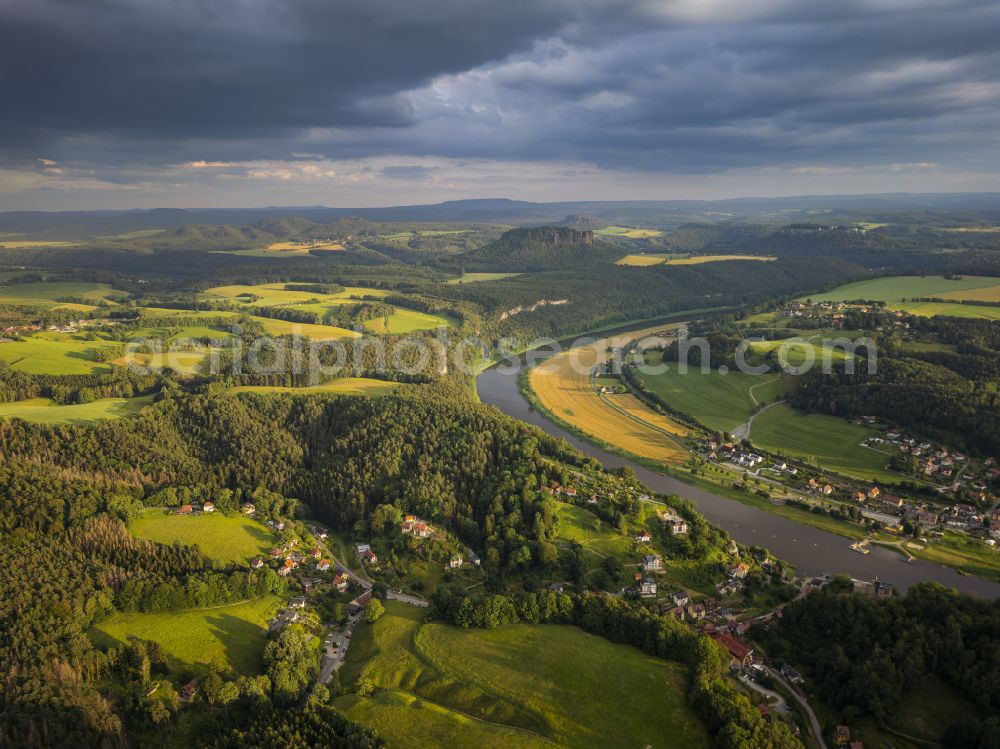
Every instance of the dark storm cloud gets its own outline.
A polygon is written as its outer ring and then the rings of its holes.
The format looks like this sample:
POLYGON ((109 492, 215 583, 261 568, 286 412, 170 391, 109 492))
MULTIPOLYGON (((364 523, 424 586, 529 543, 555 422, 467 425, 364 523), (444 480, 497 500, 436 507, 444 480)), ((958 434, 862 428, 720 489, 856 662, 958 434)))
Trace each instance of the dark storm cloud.
POLYGON ((420 180, 425 179, 431 176, 435 170, 433 167, 428 167, 421 165, 392 165, 382 168, 379 172, 380 175, 389 179, 410 180, 420 180))
MULTIPOLYGON (((995 161, 1000 100, 1000 6, 995 2, 951 0, 619 0, 535 0, 501 3, 490 0, 379 0, 360 2, 289 0, 0 0, 0 89, 7 112, 0 120, 0 159, 7 164, 28 164, 45 155, 101 175, 124 165, 178 164, 194 160, 287 160, 300 151, 345 160, 381 155, 592 162, 606 168, 695 172, 774 165, 995 161)), ((424 167, 388 166, 378 173, 387 179, 423 179, 424 167)))

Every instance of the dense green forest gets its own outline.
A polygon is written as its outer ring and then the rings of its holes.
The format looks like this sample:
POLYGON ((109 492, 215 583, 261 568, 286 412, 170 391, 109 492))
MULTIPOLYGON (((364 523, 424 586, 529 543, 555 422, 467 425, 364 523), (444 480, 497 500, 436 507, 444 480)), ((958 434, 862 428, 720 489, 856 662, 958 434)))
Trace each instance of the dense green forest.
POLYGON ((946 730, 948 746, 967 749, 993 749, 1000 734, 1000 602, 974 599, 930 583, 912 587, 905 596, 878 601, 849 593, 852 583, 844 579, 787 606, 777 626, 759 627, 753 635, 766 645, 770 657, 803 669, 821 700, 837 710, 845 723, 869 715, 884 723, 899 706, 907 692, 931 676, 937 676, 973 702, 987 719, 958 722, 946 730))

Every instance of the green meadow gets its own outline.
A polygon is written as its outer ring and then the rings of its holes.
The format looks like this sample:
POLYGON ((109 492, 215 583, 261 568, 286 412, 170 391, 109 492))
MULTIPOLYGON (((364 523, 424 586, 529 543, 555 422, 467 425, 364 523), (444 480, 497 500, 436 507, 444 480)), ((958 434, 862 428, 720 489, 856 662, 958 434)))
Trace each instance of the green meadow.
POLYGON ((125 292, 115 290, 108 284, 84 282, 43 282, 16 284, 0 288, 0 304, 43 306, 49 308, 64 306, 76 308, 82 306, 58 302, 57 299, 68 297, 85 298, 93 301, 95 306, 100 300, 121 300, 128 296, 125 292))
POLYGON ((623 533, 601 519, 593 513, 579 506, 562 502, 555 502, 556 536, 557 541, 580 543, 591 556, 594 567, 598 567, 606 556, 623 556, 629 554, 632 549, 632 540, 623 533))
POLYGON ((400 747, 454 746, 521 747, 555 743, 567 747, 709 747, 708 733, 686 705, 686 674, 680 665, 652 658, 629 646, 616 645, 571 626, 510 624, 493 630, 463 629, 446 625, 421 623, 427 611, 390 601, 382 618, 373 625, 362 625, 355 633, 340 680, 347 685, 363 676, 381 690, 372 697, 342 696, 336 703, 350 718, 377 730, 390 745, 400 747))
POLYGON ((465 273, 460 277, 449 279, 446 283, 451 285, 487 281, 500 280, 506 278, 513 277, 521 274, 513 272, 473 272, 469 273, 465 273))
POLYGON ((263 671, 262 655, 266 639, 267 623, 282 604, 282 598, 271 595, 247 602, 218 607, 152 614, 134 613, 117 613, 92 627, 89 634, 96 645, 106 648, 133 638, 156 641, 164 648, 169 668, 175 677, 195 672, 204 674, 211 665, 224 673, 255 676, 263 671))
POLYGON ((595 231, 595 234, 601 236, 614 236, 630 238, 652 238, 661 236, 662 232, 658 230, 641 228, 614 226, 607 226, 595 231))
POLYGON ((902 476, 885 468, 892 455, 860 445, 866 438, 876 432, 871 429, 831 415, 803 413, 786 404, 779 404, 759 414, 754 420, 750 434, 750 441, 763 449, 813 461, 833 471, 868 481, 889 483, 901 480, 902 476))
POLYGON ((78 374, 106 373, 112 371, 111 363, 96 361, 94 354, 97 349, 116 345, 102 340, 90 341, 78 334, 50 332, 41 332, 19 341, 0 343, 0 357, 9 363, 13 369, 31 374, 73 375, 78 374))
MULTIPOLYGON (((207 299, 222 299, 250 306, 279 306, 326 315, 345 305, 355 304, 372 299, 380 299, 389 295, 388 291, 359 287, 348 287, 339 293, 327 294, 289 290, 283 282, 257 285, 232 285, 207 289, 200 297, 207 299)), ((393 305, 395 312, 386 318, 378 318, 364 323, 364 328, 370 332, 400 334, 454 325, 458 322, 446 315, 431 314, 393 305)), ((316 339, 354 336, 359 334, 340 328, 323 325, 305 325, 261 318, 262 323, 269 333, 276 335, 293 332, 293 328, 298 328, 300 333, 316 339)))
POLYGON ((919 302, 907 301, 916 298, 976 299, 991 300, 996 294, 996 290, 1000 285, 996 277, 966 276, 952 280, 939 276, 890 276, 845 285, 823 294, 813 295, 808 298, 815 302, 826 301, 848 301, 860 299, 882 301, 891 309, 923 316, 941 315, 987 319, 1000 319, 1000 308, 968 304, 941 302, 919 302))
POLYGON ((153 395, 128 398, 109 398, 96 400, 85 404, 59 405, 47 398, 39 398, 0 404, 0 418, 19 418, 31 422, 45 424, 81 424, 113 418, 119 418, 136 414, 145 406, 152 402, 153 395))
MULTIPOLYGON (((794 378, 770 373, 755 376, 734 370, 724 375, 717 372, 702 373, 698 367, 690 366, 686 374, 679 373, 676 363, 671 363, 669 370, 661 374, 644 374, 636 370, 635 375, 649 390, 657 395, 672 408, 691 417, 706 427, 716 431, 731 431, 748 420, 758 405, 768 403, 784 397, 794 378)), ((648 363, 661 364, 660 353, 651 352, 646 355, 648 363)))
POLYGON ((254 556, 266 554, 274 542, 274 533, 261 522, 239 515, 227 515, 220 512, 195 514, 186 516, 177 515, 171 509, 155 508, 146 510, 143 516, 132 523, 129 530, 137 537, 165 544, 180 543, 197 547, 209 558, 219 562, 247 562, 254 556))

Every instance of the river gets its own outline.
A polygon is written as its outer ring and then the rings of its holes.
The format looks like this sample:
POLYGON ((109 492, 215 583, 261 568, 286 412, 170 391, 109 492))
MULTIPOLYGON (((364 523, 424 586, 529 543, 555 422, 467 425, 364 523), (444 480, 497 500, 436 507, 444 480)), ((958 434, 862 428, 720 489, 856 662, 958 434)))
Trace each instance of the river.
MULTIPOLYGON (((889 582, 902 592, 918 582, 930 581, 983 597, 1000 598, 1000 584, 959 574, 952 568, 920 560, 909 562, 896 552, 874 545, 868 555, 852 551, 846 538, 772 514, 762 510, 684 483, 675 478, 655 472, 637 463, 605 450, 572 434, 533 409, 519 392, 516 373, 511 373, 509 367, 487 369, 477 377, 477 391, 482 402, 496 407, 505 413, 536 426, 553 436, 564 438, 583 453, 597 459, 606 467, 630 466, 642 482, 659 493, 678 495, 693 502, 708 519, 743 544, 764 546, 777 556, 793 564, 801 576, 844 573, 863 580, 877 579, 889 582)), ((601 333, 608 336, 621 330, 601 333)))

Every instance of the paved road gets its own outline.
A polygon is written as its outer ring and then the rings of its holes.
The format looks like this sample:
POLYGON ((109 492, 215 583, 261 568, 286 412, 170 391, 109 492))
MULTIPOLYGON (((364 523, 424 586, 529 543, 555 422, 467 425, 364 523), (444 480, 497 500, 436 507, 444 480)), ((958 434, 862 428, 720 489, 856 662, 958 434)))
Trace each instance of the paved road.
POLYGON ((787 715, 790 711, 785 699, 780 693, 766 688, 744 675, 740 675, 739 678, 741 682, 749 688, 765 696, 770 701, 777 703, 773 706, 776 711, 787 715))
POLYGON ((387 592, 387 599, 395 600, 419 607, 429 607, 429 601, 419 597, 392 591, 387 592))
POLYGON ((743 440, 749 437, 754 419, 761 414, 775 406, 785 402, 783 399, 769 404, 752 414, 747 422, 734 428, 731 434, 734 440, 738 441, 743 440))
POLYGON ((817 742, 821 749, 828 749, 823 736, 821 726, 816 715, 806 699, 789 683, 780 675, 780 673, 769 667, 765 666, 765 669, 772 678, 786 689, 801 706, 809 719, 813 734, 817 742))

